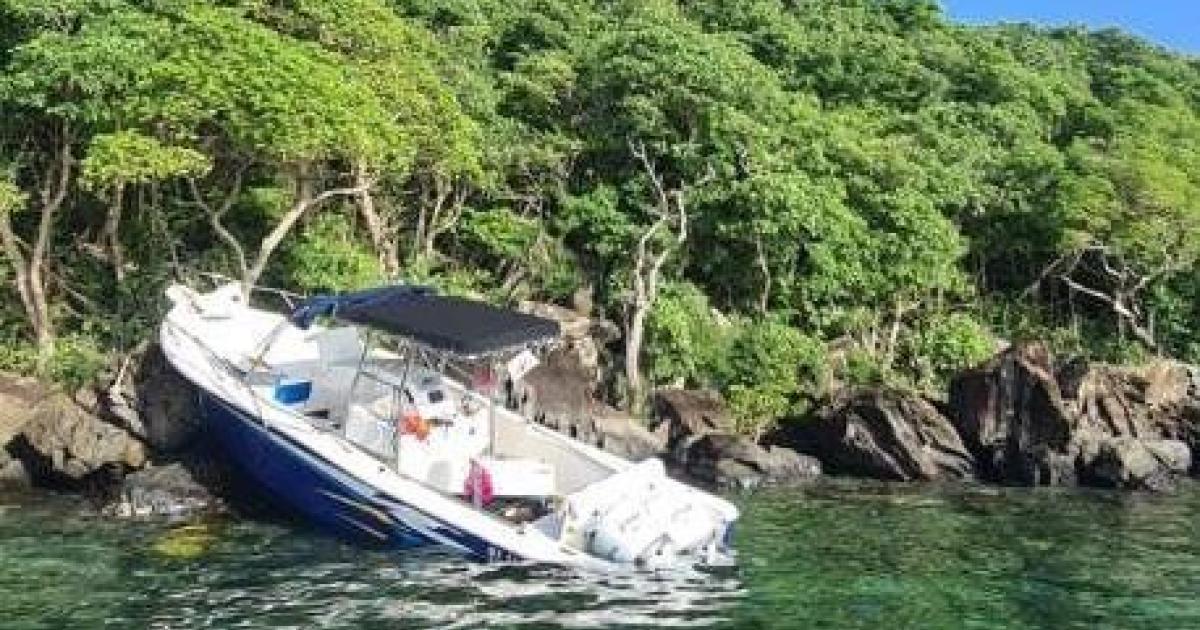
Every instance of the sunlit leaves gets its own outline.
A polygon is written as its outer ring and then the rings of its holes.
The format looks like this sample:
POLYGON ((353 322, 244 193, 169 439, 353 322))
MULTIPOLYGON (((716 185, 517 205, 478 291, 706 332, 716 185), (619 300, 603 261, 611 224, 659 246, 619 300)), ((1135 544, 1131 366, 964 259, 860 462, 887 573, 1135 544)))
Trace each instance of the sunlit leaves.
POLYGON ((165 145, 156 139, 131 131, 124 131, 94 136, 82 166, 82 178, 85 187, 104 188, 126 184, 142 184, 187 175, 201 175, 211 167, 209 161, 205 156, 190 148, 165 145))

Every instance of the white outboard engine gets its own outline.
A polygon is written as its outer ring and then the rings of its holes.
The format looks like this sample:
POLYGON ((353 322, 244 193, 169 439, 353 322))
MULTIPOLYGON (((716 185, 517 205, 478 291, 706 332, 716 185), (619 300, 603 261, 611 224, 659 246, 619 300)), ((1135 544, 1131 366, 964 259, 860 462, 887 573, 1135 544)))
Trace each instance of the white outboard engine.
POLYGON ((737 516, 736 508, 722 500, 702 494, 668 477, 661 461, 652 458, 567 497, 563 537, 570 544, 596 556, 618 563, 634 563, 652 566, 670 564, 681 554, 711 553, 720 543, 727 527, 737 516))

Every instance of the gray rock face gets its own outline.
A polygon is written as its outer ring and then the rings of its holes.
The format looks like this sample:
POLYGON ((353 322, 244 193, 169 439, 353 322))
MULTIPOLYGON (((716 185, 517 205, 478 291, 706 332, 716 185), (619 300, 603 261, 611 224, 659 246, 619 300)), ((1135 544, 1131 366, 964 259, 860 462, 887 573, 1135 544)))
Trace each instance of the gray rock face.
POLYGON ((24 428, 33 417, 32 408, 37 402, 47 397, 49 393, 43 385, 31 378, 0 375, 0 447, 9 444, 24 428))
POLYGON ((673 463, 682 468, 688 475, 697 480, 717 487, 743 489, 765 484, 796 484, 811 481, 820 476, 822 471, 821 463, 816 459, 779 446, 764 448, 746 437, 723 433, 708 433, 688 440, 672 452, 673 463))
POLYGON ((0 489, 26 489, 32 486, 32 479, 24 464, 21 460, 11 457, 6 450, 0 448, 0 489))
POLYGON ((657 423, 656 432, 662 434, 671 446, 678 444, 681 440, 714 432, 733 433, 734 424, 720 395, 715 392, 704 390, 664 389, 655 392, 653 404, 654 418, 657 423))
POLYGON ((950 401, 955 423, 967 446, 974 452, 986 477, 1000 481, 1030 485, 1064 485, 1079 483, 1133 489, 1160 490, 1169 488, 1173 479, 1191 467, 1198 436, 1195 390, 1190 367, 1162 361, 1139 370, 1074 362, 1055 370, 1049 353, 1040 345, 1028 345, 1011 348, 978 369, 961 374, 952 381, 950 401))
POLYGON ((510 398, 509 404, 526 416, 541 424, 571 437, 635 461, 661 454, 666 446, 662 438, 648 431, 641 422, 594 400, 594 378, 573 353, 559 349, 551 353, 515 387, 510 398))
POLYGON ((146 450, 142 443, 126 431, 101 419, 95 409, 85 409, 72 399, 60 393, 51 393, 38 400, 27 401, 28 416, 10 448, 18 448, 23 454, 38 460, 30 472, 37 476, 58 475, 70 480, 78 481, 93 473, 112 466, 128 469, 140 468, 146 462, 146 450))
POLYGON ((556 352, 566 356, 590 381, 594 386, 601 376, 601 356, 604 345, 620 336, 620 331, 616 325, 606 320, 591 317, 578 311, 551 304, 535 302, 523 302, 518 306, 521 311, 547 318, 559 322, 561 333, 561 340, 556 352))
POLYGON ((146 517, 184 518, 203 513, 218 511, 222 508, 221 502, 206 487, 195 480, 192 474, 183 464, 175 463, 170 465, 149 467, 126 476, 113 499, 102 510, 107 514, 123 518, 146 517))
POLYGON ((1179 475, 1186 472, 1191 467, 1191 453, 1187 446, 1181 442, 1170 440, 1142 440, 1130 437, 1114 437, 1103 440, 1099 445, 1095 455, 1087 464, 1084 477, 1091 484, 1131 490, 1146 490, 1160 492, 1172 489, 1179 475))
POLYGON ((569 434, 570 428, 587 421, 593 414, 595 384, 591 375, 570 353, 556 350, 549 354, 515 386, 509 401, 510 405, 528 417, 569 434))
POLYGON ((960 374, 951 382, 950 401, 957 429, 968 448, 975 453, 984 474, 993 479, 1030 485, 1063 485, 1075 482, 1073 435, 1079 423, 1077 416, 1064 401, 1051 367, 1049 354, 1042 346, 1011 347, 980 368, 960 374))
POLYGON ((175 371, 162 354, 158 347, 154 346, 143 356, 133 377, 119 390, 109 391, 107 396, 108 412, 123 421, 126 427, 156 452, 167 454, 180 452, 188 447, 195 439, 200 427, 200 420, 195 387, 175 371))
POLYGON ((853 392, 843 396, 808 420, 787 426, 777 433, 774 440, 820 459, 828 473, 904 481, 971 478, 974 473, 974 460, 951 423, 931 403, 912 393, 885 389, 872 389, 853 392))
POLYGON ((619 413, 597 415, 592 424, 593 438, 591 444, 624 458, 635 462, 658 456, 665 450, 665 443, 660 437, 647 430, 641 422, 619 413))

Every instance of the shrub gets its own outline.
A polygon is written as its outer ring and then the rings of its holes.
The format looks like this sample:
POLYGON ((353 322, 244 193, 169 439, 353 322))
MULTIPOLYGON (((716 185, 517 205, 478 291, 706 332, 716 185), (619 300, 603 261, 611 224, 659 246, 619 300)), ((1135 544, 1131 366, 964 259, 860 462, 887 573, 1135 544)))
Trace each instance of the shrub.
POLYGON ((937 313, 922 318, 913 326, 913 333, 905 338, 902 348, 902 353, 915 378, 923 384, 930 385, 939 383, 950 377, 954 372, 979 364, 993 354, 995 347, 995 340, 982 324, 969 315, 962 313, 937 313))
POLYGON ((303 292, 340 291, 365 288, 379 284, 384 277, 378 260, 369 247, 356 238, 344 215, 329 213, 319 216, 307 226, 292 246, 288 248, 286 257, 289 286, 303 292))
POLYGON ((746 324, 732 340, 723 376, 723 390, 737 419, 739 430, 758 437, 767 430, 782 416, 802 413, 807 410, 805 399, 816 396, 823 388, 827 379, 826 351, 823 343, 791 327, 771 320, 746 324))
POLYGON ((646 333, 646 355, 648 359, 648 372, 653 383, 679 382, 693 386, 707 386, 713 383, 726 353, 728 335, 716 320, 707 297, 699 288, 689 283, 671 283, 663 286, 648 317, 646 333))

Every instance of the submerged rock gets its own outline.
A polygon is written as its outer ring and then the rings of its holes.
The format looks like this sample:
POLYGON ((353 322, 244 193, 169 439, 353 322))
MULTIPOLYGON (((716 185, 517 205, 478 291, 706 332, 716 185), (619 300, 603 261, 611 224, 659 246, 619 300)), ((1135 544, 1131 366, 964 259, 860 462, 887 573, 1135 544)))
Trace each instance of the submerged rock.
POLYGON ((891 389, 869 389, 846 394, 808 420, 788 425, 777 433, 773 440, 819 458, 828 473, 832 473, 899 481, 971 478, 974 473, 974 460, 951 423, 933 404, 915 394, 891 389))
POLYGON ((107 514, 119 517, 157 517, 182 518, 220 510, 223 504, 205 485, 198 482, 190 469, 180 462, 161 466, 152 466, 125 476, 114 496, 102 510, 107 514))

